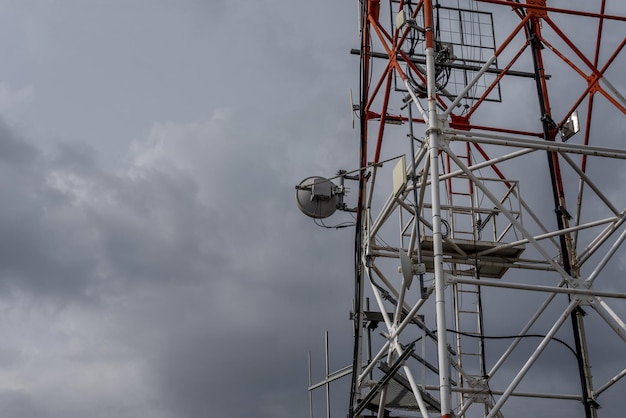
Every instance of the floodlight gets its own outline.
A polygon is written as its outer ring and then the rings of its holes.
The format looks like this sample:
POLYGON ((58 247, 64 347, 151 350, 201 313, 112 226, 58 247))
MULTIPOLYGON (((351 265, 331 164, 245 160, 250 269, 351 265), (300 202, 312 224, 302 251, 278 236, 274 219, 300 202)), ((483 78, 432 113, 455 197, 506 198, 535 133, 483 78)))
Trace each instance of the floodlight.
POLYGON ((563 143, 565 142, 574 135, 579 132, 580 128, 579 120, 577 110, 575 110, 568 118, 562 126, 561 125, 560 131, 563 143))

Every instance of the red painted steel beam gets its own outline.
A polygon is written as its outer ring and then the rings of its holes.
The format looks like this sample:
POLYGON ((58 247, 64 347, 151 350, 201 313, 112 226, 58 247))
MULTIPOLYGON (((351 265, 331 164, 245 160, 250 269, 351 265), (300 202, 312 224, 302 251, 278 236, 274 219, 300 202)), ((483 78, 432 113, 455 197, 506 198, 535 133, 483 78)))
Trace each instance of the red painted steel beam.
POLYGON ((609 20, 626 21, 626 16, 610 15, 599 13, 587 12, 575 10, 564 9, 525 3, 520 3, 504 0, 475 0, 481 2, 513 7, 513 9, 522 9, 535 10, 558 13, 580 16, 607 19, 609 20))

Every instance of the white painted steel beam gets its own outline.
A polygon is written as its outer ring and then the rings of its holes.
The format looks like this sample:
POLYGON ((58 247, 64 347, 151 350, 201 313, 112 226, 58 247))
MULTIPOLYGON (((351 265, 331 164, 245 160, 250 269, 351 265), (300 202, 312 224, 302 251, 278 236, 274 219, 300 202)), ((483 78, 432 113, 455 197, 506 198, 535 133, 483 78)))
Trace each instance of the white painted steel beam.
POLYGON ((562 152, 592 156, 621 159, 626 159, 626 150, 613 148, 599 147, 567 143, 563 143, 505 135, 493 134, 478 132, 471 132, 454 129, 446 129, 444 133, 450 135, 450 140, 455 140, 476 143, 515 147, 556 152, 562 152))
MULTIPOLYGON (((544 234, 534 236, 533 238, 538 241, 565 234, 571 232, 589 228, 613 222, 617 219, 615 218, 606 218, 573 227, 563 229, 544 234)), ((496 247, 482 251, 477 254, 478 257, 486 255, 497 251, 506 248, 514 247, 514 246, 528 243, 529 242, 528 238, 512 242, 496 246, 496 247)))
POLYGON ((612 234, 616 232, 626 220, 626 211, 621 213, 620 218, 615 222, 609 225, 599 234, 595 237, 592 241, 578 256, 578 263, 582 265, 609 239, 612 234))
POLYGON ((477 279, 459 277, 448 278, 448 281, 452 283, 461 283, 508 289, 513 289, 549 293, 553 293, 575 295, 591 297, 592 296, 598 296, 619 299, 626 299, 626 293, 608 291, 604 291, 593 289, 553 286, 537 285, 522 283, 518 283, 506 282, 501 280, 477 279))
POLYGON ((613 377, 601 387, 593 393, 596 397, 598 396, 616 383, 624 377, 626 376, 626 368, 619 373, 613 377))
POLYGON ((609 306, 601 297, 597 296, 594 301, 592 301, 591 305, 596 311, 624 342, 626 343, 626 325, 623 321, 609 306))
POLYGON ((616 216, 619 216, 620 212, 610 201, 598 188, 595 184, 578 166, 571 158, 567 153, 561 152, 559 154, 577 173, 605 204, 616 216))
POLYGON ((498 400, 487 416, 486 418, 494 418, 497 413, 512 394, 526 374, 533 365, 563 324, 570 316, 573 311, 579 304, 577 300, 572 300, 560 316, 535 350, 528 359, 524 365, 513 379, 510 384, 498 400))
POLYGON ((561 266, 553 260, 551 256, 518 221, 509 210, 502 205, 499 201, 471 171, 467 170, 466 166, 452 151, 448 146, 442 144, 441 147, 447 155, 449 155, 474 183, 491 201, 500 211, 529 241, 528 241, 548 262, 552 264, 556 271, 560 273, 562 277, 568 280, 574 280, 571 276, 565 272, 561 266))
POLYGON ((621 245, 626 237, 626 228, 621 234, 616 241, 598 264, 587 279, 582 283, 587 287, 591 286, 598 276, 602 270, 614 255, 617 250, 621 247, 621 245))

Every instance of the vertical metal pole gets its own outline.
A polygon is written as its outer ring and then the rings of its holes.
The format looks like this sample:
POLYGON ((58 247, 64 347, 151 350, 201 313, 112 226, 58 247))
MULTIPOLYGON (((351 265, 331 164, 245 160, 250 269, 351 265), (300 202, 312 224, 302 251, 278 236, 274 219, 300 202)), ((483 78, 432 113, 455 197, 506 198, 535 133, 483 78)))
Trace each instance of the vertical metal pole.
POLYGON ((424 5, 424 20, 426 44, 426 71, 429 118, 426 131, 426 137, 429 143, 432 209, 433 243, 435 282, 435 294, 439 376, 441 411, 442 418, 451 418, 451 397, 449 373, 450 369, 448 356, 445 303, 445 280, 443 266, 443 249, 441 229, 441 214, 439 180, 438 159, 440 148, 439 144, 441 131, 440 121, 438 117, 436 99, 436 79, 434 55, 435 49, 432 0, 425 0, 424 5))
POLYGON ((325 333, 325 376, 326 382, 325 386, 326 396, 326 418, 330 418, 330 388, 328 380, 330 372, 329 369, 329 351, 328 330, 325 333))
MULTIPOLYGON (((540 17, 535 15, 528 21, 527 25, 535 73, 535 78, 543 128, 544 140, 555 141, 556 127, 552 119, 540 42, 540 17)), ((583 399, 583 404, 586 418, 597 418, 596 404, 593 398, 592 378, 586 345, 584 338, 583 310, 578 306, 571 314, 571 320, 583 399)), ((565 208, 565 202, 564 191, 559 164, 558 153, 548 151, 547 155, 554 200, 557 225, 560 230, 566 229, 569 225, 569 216, 565 208)), ((568 275, 572 275, 573 262, 575 255, 571 233, 560 235, 561 256, 563 268, 568 275)), ((574 276, 578 276, 578 266, 575 266, 574 276)))
MULTIPOLYGON (((414 141, 412 110, 412 103, 409 103, 408 109, 409 121, 409 132, 411 155, 411 174, 413 186, 413 195, 415 207, 414 221, 414 227, 417 244, 415 244, 409 248, 409 257, 412 257, 413 246, 417 249, 416 250, 418 264, 422 264, 421 236, 419 215, 421 211, 419 207, 418 194, 418 185, 417 183, 418 179, 416 163, 416 159, 414 141)), ((420 292, 421 298, 425 298, 424 273, 419 273, 420 292)))
MULTIPOLYGON (((308 355, 308 381, 309 387, 310 388, 312 384, 311 371, 311 353, 309 350, 308 355)), ((313 405, 312 396, 312 392, 309 388, 308 392, 309 392, 309 418, 313 418, 313 405)))
MULTIPOLYGON (((372 361, 372 335, 371 326, 368 324, 366 337, 367 335, 367 364, 370 364, 372 361)), ((368 296, 365 301, 367 311, 370 311, 370 300, 368 296)), ((370 379, 372 378, 372 374, 370 371, 370 379)))
POLYGON ((367 128, 368 122, 369 71, 371 53, 369 44, 370 40, 369 26, 370 0, 363 0, 360 5, 362 18, 360 64, 360 101, 359 105, 360 117, 360 140, 358 200, 355 227, 355 259, 353 331, 354 345, 353 343, 352 377, 348 413, 348 418, 354 418, 354 409, 361 397, 361 390, 358 380, 362 366, 362 338, 363 300, 364 268, 363 264, 364 252, 363 239, 369 230, 366 225, 367 220, 366 211, 366 189, 367 179, 364 170, 367 165, 368 153, 367 143, 368 137, 368 132, 367 128))

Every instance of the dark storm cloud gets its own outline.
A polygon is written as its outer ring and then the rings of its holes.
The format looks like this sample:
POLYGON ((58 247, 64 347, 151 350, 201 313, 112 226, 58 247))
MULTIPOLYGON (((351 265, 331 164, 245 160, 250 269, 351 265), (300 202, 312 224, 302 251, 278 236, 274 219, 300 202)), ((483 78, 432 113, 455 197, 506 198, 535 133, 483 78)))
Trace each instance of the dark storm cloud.
POLYGON ((6 124, 2 123, 0 134, 0 145, 3 157, 0 161, 0 170, 2 174, 1 188, 4 203, 0 209, 0 228, 1 232, 0 249, 0 280, 7 289, 16 288, 45 293, 72 293, 83 285, 78 284, 85 278, 88 282, 91 259, 88 253, 81 249, 82 245, 76 241, 81 233, 72 228, 66 229, 61 225, 49 221, 59 213, 55 210, 67 203, 66 199, 48 187, 44 168, 47 163, 42 154, 14 133, 6 124))
MULTIPOLYGON (((240 106, 215 112, 209 121, 189 124, 156 123, 146 141, 137 141, 133 166, 123 174, 98 173, 89 188, 95 193, 81 205, 96 232, 100 271, 116 292, 130 291, 133 296, 119 296, 128 303, 121 306, 121 340, 145 355, 146 374, 158 390, 160 402, 175 417, 193 417, 206 410, 222 415, 245 416, 252 407, 259 416, 291 416, 294 410, 306 410, 306 351, 320 342, 323 330, 339 318, 346 319, 350 304, 350 263, 337 268, 338 260, 351 258, 351 232, 338 232, 340 249, 328 244, 328 231, 315 230, 311 221, 298 214, 293 201, 294 183, 308 175, 330 172, 352 160, 341 152, 350 136, 347 93, 332 94, 338 72, 336 62, 318 65, 320 57, 301 45, 297 50, 299 58, 289 60, 289 48, 274 49, 278 40, 273 34, 255 33, 250 38, 233 38, 234 47, 249 46, 244 56, 231 49, 225 56, 247 57, 246 62, 235 61, 237 71, 243 71, 242 84, 236 84, 240 106), (286 68, 271 73, 263 67, 279 51, 286 68), (331 98, 331 103, 320 108, 314 101, 326 96, 331 98), (156 283, 164 283, 160 290, 145 290, 156 283), (338 127, 335 114, 343 115, 343 124, 338 127), (232 394, 236 392, 247 399, 244 404, 232 394)), ((248 22, 250 26, 267 27, 268 9, 248 22)), ((290 45, 297 34, 293 21, 282 40, 290 45)), ((232 62, 225 61, 220 71, 233 72, 232 62)), ((226 86, 214 84, 218 91, 226 86)))
POLYGON ((319 24, 332 25, 343 20, 341 8, 333 5, 334 14, 319 6, 275 3, 241 5, 189 1, 183 6, 162 2, 147 11, 132 7, 56 8, 43 3, 28 12, 29 26, 21 38, 29 54, 21 58, 20 76, 37 78, 37 69, 45 67, 44 80, 55 79, 54 85, 38 82, 28 124, 39 124, 39 137, 29 141, 4 125, 1 146, 0 164, 3 199, 0 226, 3 254, 0 279, 4 289, 2 328, 7 338, 5 350, 15 360, 1 371, 12 375, 0 390, 3 410, 14 416, 196 417, 200 415, 291 417, 295 411, 306 411, 306 351, 322 347, 323 331, 330 328, 340 365, 348 364, 352 270, 352 230, 329 231, 317 227, 296 210, 293 185, 305 177, 354 168, 355 131, 351 131, 348 92, 354 58, 347 53, 357 35, 355 24, 341 25, 347 36, 319 30, 319 24), (130 154, 120 140, 136 137, 130 154), (59 144, 51 143, 50 137, 71 138, 59 144), (125 157, 111 162, 110 155, 125 157))
MULTIPOLYGON (((204 249, 200 246, 217 221, 211 219, 212 211, 195 198, 195 184, 188 176, 164 173, 156 171, 143 172, 131 178, 117 178, 112 188, 103 190, 105 198, 88 207, 88 213, 98 233, 98 240, 111 275, 124 282, 140 280, 151 282, 198 280, 208 264, 221 265, 219 257, 208 248, 204 249)), ((215 231, 216 239, 220 235, 215 231)))
POLYGON ((42 413, 46 413, 41 408, 37 407, 36 403, 28 394, 18 390, 14 390, 12 391, 3 391, 0 395, 0 403, 3 405, 4 413, 13 418, 24 418, 36 416, 41 416, 42 413))
POLYGON ((99 167, 93 150, 83 144, 62 144, 53 156, 43 155, 3 126, 0 143, 5 152, 0 168, 4 173, 2 187, 4 204, 1 209, 2 250, 1 277, 4 285, 38 293, 66 296, 93 292, 108 280, 132 283, 138 280, 160 281, 197 279, 201 266, 216 261, 210 251, 198 248, 204 232, 211 229, 211 211, 194 198, 194 181, 182 172, 139 171, 134 175, 105 173, 99 167))
MULTIPOLYGON (((176 416, 194 417, 208 412, 243 416, 251 403, 260 416, 289 416, 293 409, 306 408, 306 351, 321 338, 325 325, 346 317, 349 309, 351 274, 349 264, 339 268, 337 258, 349 257, 352 248, 350 232, 336 232, 344 246, 339 249, 326 243, 328 232, 313 229, 312 222, 297 213, 293 198, 294 186, 285 175, 295 169, 284 157, 297 149, 317 151, 318 143, 306 144, 296 138, 275 142, 258 142, 281 131, 273 120, 266 126, 258 124, 253 137, 231 122, 236 115, 219 113, 207 126, 162 126, 153 131, 153 138, 163 138, 150 146, 156 153, 146 150, 151 166, 167 161, 183 165, 202 181, 198 192, 222 221, 207 231, 205 239, 217 245, 224 259, 219 264, 209 264, 204 271, 208 285, 196 287, 170 295, 161 308, 174 314, 157 321, 171 331, 170 338, 152 349, 153 375, 160 389, 163 402, 176 416), (212 141, 219 137, 220 145, 218 154, 212 141)), ((154 321, 153 312, 149 309, 138 315, 147 322, 154 321)))
MULTIPOLYGON (((244 415, 250 404, 238 402, 230 387, 235 386, 259 407, 259 416, 288 416, 294 408, 306 409, 306 351, 321 340, 323 330, 339 318, 348 318, 352 274, 349 263, 339 267, 338 259, 350 257, 352 246, 350 230, 332 232, 341 248, 327 244, 329 231, 315 229, 311 221, 298 213, 293 200, 295 161, 311 155, 331 156, 334 127, 329 128, 330 138, 306 144, 298 137, 274 142, 258 142, 283 129, 275 121, 265 126, 260 122, 250 137, 248 127, 234 124, 236 114, 219 110, 206 122, 194 124, 157 123, 146 141, 136 141, 131 165, 116 172, 101 167, 97 151, 83 143, 63 142, 47 153, 40 150, 5 126, 2 145, 15 158, 1 161, 0 170, 10 171, 1 188, 6 200, 1 212, 3 263, 0 274, 4 287, 19 295, 6 300, 47 300, 66 307, 65 311, 85 310, 84 321, 110 337, 114 347, 121 347, 124 356, 107 359, 106 352, 97 353, 89 336, 84 344, 94 353, 82 349, 68 360, 68 367, 80 369, 102 361, 111 370, 119 370, 128 360, 141 363, 140 374, 149 382, 152 395, 161 399, 155 408, 181 418, 209 410, 244 415)), ((83 407, 75 401, 63 409, 32 387, 14 395, 7 393, 7 403, 23 409, 49 407, 51 417, 64 411, 80 416, 83 407)), ((75 336, 64 334, 56 363, 61 364, 75 336)))
POLYGON ((32 162, 38 155, 37 150, 29 144, 25 142, 14 134, 7 124, 3 121, 0 124, 0 158, 2 158, 4 165, 19 165, 19 164, 32 162))

